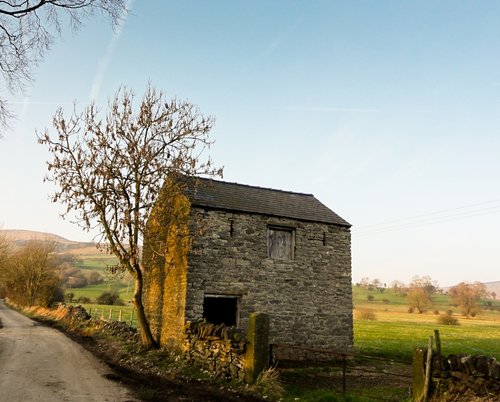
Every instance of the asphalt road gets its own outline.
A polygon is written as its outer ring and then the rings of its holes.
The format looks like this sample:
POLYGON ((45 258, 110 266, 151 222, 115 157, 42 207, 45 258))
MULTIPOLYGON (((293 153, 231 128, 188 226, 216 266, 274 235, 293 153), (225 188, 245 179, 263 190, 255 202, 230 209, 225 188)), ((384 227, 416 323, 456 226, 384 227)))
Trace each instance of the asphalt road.
POLYGON ((0 330, 0 402, 23 402, 94 401, 98 402, 109 401, 137 401, 127 389, 108 379, 104 376, 112 374, 110 369, 78 344, 69 339, 63 334, 56 330, 39 324, 5 306, 4 302, 0 299, 0 321, 3 326, 0 330))

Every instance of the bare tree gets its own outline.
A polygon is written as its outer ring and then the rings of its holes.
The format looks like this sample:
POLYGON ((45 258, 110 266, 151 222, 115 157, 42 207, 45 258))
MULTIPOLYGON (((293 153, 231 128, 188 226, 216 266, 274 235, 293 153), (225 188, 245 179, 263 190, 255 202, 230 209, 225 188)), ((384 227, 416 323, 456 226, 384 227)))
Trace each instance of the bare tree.
POLYGON ((430 276, 425 276, 421 277, 417 275, 413 277, 408 289, 407 297, 410 308, 414 309, 416 308, 420 314, 422 313, 432 306, 432 297, 436 292, 439 289, 437 281, 433 281, 430 276))
POLYGON ((411 309, 417 309, 420 315, 432 306, 432 300, 430 294, 426 291, 424 287, 417 286, 415 285, 411 285, 408 291, 407 298, 409 305, 411 309))
MULTIPOLYGON (((71 29, 75 31, 80 27, 84 19, 99 13, 109 16, 112 25, 116 26, 126 11, 126 0, 12 0, 10 1, 0 1, 0 69, 7 90, 12 93, 22 91, 27 83, 32 80, 32 69, 42 60, 52 44, 56 35, 61 34, 61 21, 68 20, 71 29)), ((0 100, 0 128, 5 128, 12 115, 3 94, 0 100)))
POLYGON ((429 296, 429 297, 438 292, 439 288, 438 282, 434 280, 432 280, 430 276, 426 275, 422 276, 417 275, 412 278, 411 284, 410 282, 410 287, 416 288, 416 287, 424 289, 424 290, 429 296))
POLYGON ((5 235, 5 233, 0 230, 0 298, 5 297, 6 293, 6 285, 2 279, 4 278, 6 270, 7 270, 8 257, 10 253, 11 243, 5 235))
POLYGON ((31 306, 36 304, 44 306, 48 306, 59 291, 59 280, 57 274, 56 267, 51 257, 54 248, 54 244, 48 241, 40 240, 32 240, 21 248, 11 252, 0 270, 0 283, 4 286, 5 294, 14 301, 19 304, 25 306, 31 306))
POLYGON ((391 284, 390 286, 393 292, 401 296, 406 296, 408 292, 408 288, 403 282, 396 280, 394 280, 391 284))
POLYGON ((133 302, 138 314, 138 320, 142 343, 148 347, 156 346, 142 304, 143 280, 145 271, 140 252, 146 223, 153 205, 167 178, 178 175, 190 177, 201 175, 221 175, 223 170, 214 168, 210 157, 203 156, 212 143, 209 133, 213 125, 213 118, 201 116, 197 108, 187 101, 167 100, 164 94, 149 86, 136 111, 134 107, 134 95, 130 90, 124 89, 119 90, 109 105, 109 111, 102 121, 96 107, 92 102, 81 114, 75 111, 69 119, 65 118, 60 108, 54 116, 55 135, 51 137, 47 131, 39 137, 39 142, 48 146, 54 160, 48 164, 49 173, 46 179, 59 185, 52 198, 66 205, 64 216, 70 213, 76 217, 76 222, 87 230, 96 229, 100 232, 99 243, 105 241, 109 251, 117 256, 122 270, 127 270, 135 279, 133 302))
POLYGON ((0 266, 2 266, 8 255, 11 244, 11 243, 5 234, 6 233, 1 230, 0 231, 0 266))
POLYGON ((370 284, 370 279, 368 277, 364 277, 360 280, 359 285, 359 286, 364 288, 368 288, 370 284))
POLYGON ((480 311, 480 299, 488 296, 487 288, 484 284, 479 282, 471 283, 462 282, 457 285, 450 288, 448 292, 453 301, 459 305, 463 315, 467 318, 474 316, 480 311))

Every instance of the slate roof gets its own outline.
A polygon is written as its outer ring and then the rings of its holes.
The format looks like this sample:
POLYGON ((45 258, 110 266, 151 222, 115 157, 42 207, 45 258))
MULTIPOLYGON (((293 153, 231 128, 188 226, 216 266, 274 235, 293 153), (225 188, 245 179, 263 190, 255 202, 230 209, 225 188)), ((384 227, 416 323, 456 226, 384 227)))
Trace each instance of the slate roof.
POLYGON ((351 225, 323 204, 312 195, 252 186, 203 178, 198 178, 196 187, 189 185, 187 193, 192 205, 214 209, 241 212, 254 213, 278 217, 291 218, 301 220, 333 224, 350 227, 351 225))

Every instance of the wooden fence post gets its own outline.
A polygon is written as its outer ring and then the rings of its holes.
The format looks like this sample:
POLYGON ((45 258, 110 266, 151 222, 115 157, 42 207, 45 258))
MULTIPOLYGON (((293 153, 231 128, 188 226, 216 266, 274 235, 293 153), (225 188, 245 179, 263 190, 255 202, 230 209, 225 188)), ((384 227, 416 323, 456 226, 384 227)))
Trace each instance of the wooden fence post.
POLYGON ((122 320, 122 309, 120 309, 119 312, 119 316, 118 321, 121 322, 122 320))
POLYGON ((424 360, 424 355, 425 349, 421 348, 416 348, 413 352, 413 361, 412 366, 413 372, 412 389, 412 393, 413 401, 419 402, 423 400, 424 394, 425 375, 424 360))
POLYGON ((431 380, 432 368, 433 341, 433 337, 431 335, 429 338, 427 351, 426 364, 425 378, 424 389, 424 401, 427 402, 429 399, 430 384, 431 380))
POLYGON ((440 337, 439 330, 435 329, 437 330, 434 330, 435 339, 436 347, 436 353, 439 355, 441 355, 441 342, 440 337))

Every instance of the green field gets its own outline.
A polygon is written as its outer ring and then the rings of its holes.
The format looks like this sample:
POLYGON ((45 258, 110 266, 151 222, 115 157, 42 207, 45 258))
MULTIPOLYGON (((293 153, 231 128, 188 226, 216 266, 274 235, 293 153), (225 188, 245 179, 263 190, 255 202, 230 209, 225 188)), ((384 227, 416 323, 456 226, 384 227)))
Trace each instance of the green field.
POLYGON ((127 302, 132 299, 133 295, 133 288, 134 284, 132 280, 130 282, 118 279, 116 280, 112 280, 106 281, 100 284, 88 286, 83 288, 74 288, 70 291, 75 294, 74 298, 77 299, 81 296, 89 297, 94 302, 98 296, 105 292, 113 291, 118 293, 120 297, 123 302, 127 302))
POLYGON ((70 292, 74 294, 74 300, 73 305, 81 304, 94 318, 104 317, 105 319, 109 319, 111 309, 111 320, 118 320, 121 311, 122 320, 130 323, 132 318, 132 325, 136 327, 136 318, 134 313, 132 316, 133 307, 131 301, 134 289, 134 280, 127 274, 114 275, 109 272, 108 267, 116 265, 117 261, 115 256, 97 252, 88 254, 79 254, 77 267, 85 272, 94 271, 99 273, 104 277, 104 282, 99 284, 87 286, 82 288, 76 288, 66 289, 65 293, 70 292), (112 306, 95 304, 95 300, 104 292, 117 292, 124 306, 112 306), (77 303, 78 298, 83 296, 89 298, 92 303, 77 303))
POLYGON ((460 313, 457 307, 451 304, 447 295, 438 295, 433 298, 433 307, 423 314, 413 313, 408 313, 408 305, 405 297, 394 294, 390 290, 386 290, 382 293, 376 290, 370 291, 364 288, 353 287, 353 299, 355 310, 371 310, 375 316, 375 320, 354 319, 354 344, 356 352, 363 354, 375 355, 407 361, 411 361, 412 350, 418 346, 426 347, 429 336, 434 336, 434 330, 439 329, 443 354, 457 353, 476 354, 493 356, 500 360, 500 303, 497 299, 493 304, 496 311, 484 310, 473 318, 464 318, 460 313), (458 319, 459 326, 437 324, 438 312, 443 313, 448 310, 452 310, 454 317, 458 319), (367 298, 370 294, 374 296, 375 300, 369 302, 367 298))
POLYGON ((380 356, 411 362, 412 349, 419 347, 426 347, 429 336, 434 336, 434 330, 439 330, 443 354, 458 354, 463 353, 493 356, 500 360, 500 322, 476 323, 478 322, 463 323, 458 326, 452 326, 433 324, 412 320, 398 322, 392 321, 384 321, 382 316, 376 321, 354 320, 354 341, 356 353, 380 356))
POLYGON ((115 256, 103 253, 95 253, 91 254, 82 254, 78 255, 78 263, 77 267, 83 270, 93 270, 103 274, 105 273, 108 266, 116 265, 117 259, 115 256))
MULTIPOLYGON (((434 336, 434 330, 439 330, 443 354, 476 354, 493 356, 500 360, 500 300, 493 303, 495 311, 484 310, 474 318, 467 319, 461 316, 457 307, 451 304, 447 295, 440 294, 433 297, 433 307, 423 314, 409 313, 406 297, 398 295, 389 290, 380 291, 354 287, 353 294, 354 313, 363 310, 370 310, 375 316, 373 320, 354 319, 354 348, 356 365, 369 365, 373 369, 381 372, 386 369, 390 372, 399 366, 404 372, 411 373, 411 361, 414 348, 427 346, 429 336, 434 336), (452 326, 438 324, 436 311, 443 313, 451 309, 460 325, 452 326), (361 356, 389 359, 408 363, 404 364, 382 360, 365 359, 361 356)), ((411 379, 402 379, 400 383, 391 383, 391 376, 381 377, 375 382, 369 380, 365 383, 361 379, 357 385, 351 378, 347 380, 347 395, 343 396, 339 390, 339 379, 335 380, 338 367, 288 370, 282 373, 285 383, 286 394, 282 400, 289 401, 301 400, 307 402, 330 401, 352 401, 393 400, 402 401, 409 400, 408 389, 411 385, 411 379)))
MULTIPOLYGON (((378 290, 370 290, 357 286, 353 286, 353 300, 354 306, 370 306, 379 310, 383 310, 388 309, 393 310, 404 311, 408 311, 408 304, 406 296, 399 295, 395 293, 390 289, 386 289, 382 292, 378 290), (374 299, 370 303, 368 299, 369 295, 374 299)), ((458 313, 458 310, 451 303, 448 296, 444 294, 437 294, 432 297, 433 305, 432 310, 437 309, 443 312, 451 308, 453 310, 458 313)), ((497 301, 497 304, 500 308, 500 301, 497 301)))
POLYGON ((100 295, 105 292, 118 292, 123 302, 129 302, 133 295, 133 289, 134 283, 129 274, 123 274, 115 275, 111 274, 108 268, 117 264, 117 259, 115 256, 103 253, 95 252, 90 254, 82 254, 78 255, 78 262, 76 267, 87 273, 91 271, 98 272, 104 278, 104 282, 102 283, 81 288, 76 288, 66 289, 65 293, 70 292, 74 293, 74 298, 77 299, 82 296, 89 297, 93 302, 100 295))

